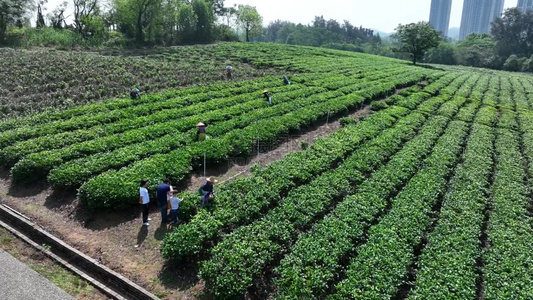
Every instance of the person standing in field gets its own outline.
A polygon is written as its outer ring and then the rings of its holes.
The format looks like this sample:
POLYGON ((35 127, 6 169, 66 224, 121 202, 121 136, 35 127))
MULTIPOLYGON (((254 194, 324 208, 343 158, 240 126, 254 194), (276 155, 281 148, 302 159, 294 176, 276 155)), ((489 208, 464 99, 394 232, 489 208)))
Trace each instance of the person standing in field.
POLYGON ((232 80, 233 78, 233 71, 234 73, 232 66, 230 66, 230 65, 226 67, 227 80, 232 80))
POLYGON ((269 94, 268 90, 264 90, 266 91, 263 91, 263 96, 264 96, 266 100, 268 100, 270 105, 272 105, 272 100, 270 95, 269 94))
POLYGON ((181 221, 178 218, 179 204, 183 201, 178 197, 178 193, 177 189, 173 189, 172 194, 171 198, 170 196, 171 214, 171 223, 169 224, 177 224, 181 221))
POLYGON ((205 183, 205 184, 201 186, 198 190, 202 200, 202 207, 208 205, 209 201, 210 200, 214 199, 215 195, 214 190, 214 183, 219 182, 212 176, 208 178, 207 179, 205 183))
POLYGON ((204 141, 206 138, 206 126, 204 123, 200 122, 196 125, 197 129, 197 140, 200 141, 204 141))
POLYGON ((291 85, 291 83, 285 75, 283 75, 283 80, 286 85, 291 85))
POLYGON ((139 203, 142 204, 143 210, 142 209, 143 226, 149 226, 149 222, 147 221, 151 220, 148 218, 149 210, 149 205, 150 201, 148 191, 147 189, 148 185, 148 181, 144 179, 142 179, 140 185, 140 199, 139 203))
POLYGON ((168 206, 168 200, 170 196, 171 188, 169 179, 165 179, 163 183, 158 186, 156 192, 156 199, 161 211, 161 217, 162 223, 167 223, 168 221, 168 212, 167 214, 168 206))

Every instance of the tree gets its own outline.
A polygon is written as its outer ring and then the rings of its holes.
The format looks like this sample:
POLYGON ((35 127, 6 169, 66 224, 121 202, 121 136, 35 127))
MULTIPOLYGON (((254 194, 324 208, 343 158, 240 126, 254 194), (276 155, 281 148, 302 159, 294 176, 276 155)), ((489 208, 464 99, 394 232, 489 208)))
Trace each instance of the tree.
POLYGON ((68 2, 64 0, 64 2, 58 5, 52 12, 47 14, 47 17, 50 23, 50 26, 55 29, 61 29, 65 26, 66 28, 66 19, 70 16, 64 16, 64 12, 65 12, 68 6, 68 2))
POLYGON ((226 25, 229 27, 231 27, 231 23, 233 20, 237 12, 237 9, 234 7, 223 7, 221 13, 223 15, 220 15, 226 19, 226 25))
POLYGON ((469 35, 463 40, 457 43, 455 51, 455 56, 458 64, 477 67, 487 67, 490 65, 492 65, 491 60, 493 60, 495 42, 490 35, 486 34, 476 34, 474 33, 469 35))
POLYGON ((196 30, 197 18, 191 5, 187 3, 182 3, 179 7, 178 11, 177 22, 177 30, 181 43, 189 43, 194 41, 195 35, 196 30))
POLYGON ((237 12, 237 23, 242 29, 245 32, 246 42, 250 42, 250 36, 254 36, 262 33, 262 19, 261 15, 257 12, 256 8, 249 5, 239 5, 237 12))
POLYGON ((39 2, 37 8, 37 13, 36 26, 37 28, 41 28, 46 26, 43 14, 43 5, 47 2, 44 0, 40 1, 39 2))
POLYGON ((213 12, 208 6, 204 0, 193 0, 192 5, 194 12, 197 17, 196 32, 197 41, 204 43, 212 41, 212 32, 214 24, 214 17, 213 12))
POLYGON ((529 57, 533 54, 533 11, 529 11, 525 13, 520 12, 517 8, 513 8, 505 11, 505 12, 502 18, 498 18, 492 23, 491 32, 497 42, 496 48, 499 54, 506 57, 512 54, 529 57))
POLYGON ((7 26, 10 24, 22 24, 26 13, 33 7, 34 1, 32 0, 0 0, 0 44, 6 43, 6 38, 7 26))
POLYGON ((142 45, 145 41, 145 35, 144 30, 150 27, 158 15, 157 13, 160 9, 160 0, 115 0, 114 6, 117 12, 116 20, 117 19, 119 29, 127 36, 131 37, 135 37, 136 42, 142 45))
POLYGON ((83 36, 83 37, 87 37, 89 31, 85 27, 82 20, 87 20, 89 16, 93 14, 97 14, 99 9, 98 4, 98 0, 73 0, 74 20, 74 25, 79 34, 83 36))
POLYGON ((212 7, 212 11, 214 15, 220 16, 224 16, 226 9, 224 6, 224 0, 206 0, 208 5, 209 5, 212 7))
POLYGON ((430 63, 443 64, 452 65, 456 64, 454 53, 454 49, 453 45, 445 42, 441 42, 438 47, 433 48, 428 50, 425 58, 425 62, 430 63))
POLYGON ((527 58, 519 58, 515 55, 513 54, 507 59, 503 66, 503 69, 509 71, 520 71, 522 68, 526 59, 527 58))
POLYGON ((395 51, 410 53, 414 65, 423 57, 427 50, 438 46, 442 38, 437 31, 430 26, 428 22, 420 22, 418 23, 413 23, 405 25, 399 25, 396 29, 396 33, 391 36, 400 43, 400 47, 395 51))

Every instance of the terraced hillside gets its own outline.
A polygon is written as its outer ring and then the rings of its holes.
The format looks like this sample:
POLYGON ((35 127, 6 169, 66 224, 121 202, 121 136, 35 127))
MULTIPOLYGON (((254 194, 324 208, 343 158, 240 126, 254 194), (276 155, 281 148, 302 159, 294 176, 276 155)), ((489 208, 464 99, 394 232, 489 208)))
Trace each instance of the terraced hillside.
POLYGON ((528 242, 533 238, 531 192, 533 169, 533 79, 526 75, 472 69, 415 67, 396 60, 360 54, 310 48, 263 44, 221 44, 204 50, 258 67, 289 75, 292 85, 285 85, 279 76, 265 76, 258 79, 208 84, 146 96, 138 100, 121 99, 7 120, 0 123, 0 163, 10 169, 14 185, 46 179, 55 190, 78 190, 78 198, 90 208, 120 210, 138 203, 138 182, 144 177, 154 184, 168 178, 177 183, 182 182, 206 160, 214 166, 234 157, 253 155, 257 142, 272 142, 284 135, 305 130, 331 117, 345 116, 376 100, 373 113, 357 122, 344 122, 348 125, 301 151, 291 153, 263 168, 254 168, 253 173, 220 186, 215 202, 207 208, 197 208, 199 199, 193 191, 185 193, 180 217, 187 221, 165 236, 160 253, 173 264, 199 262, 199 276, 216 298, 287 299, 529 299, 533 298, 531 262, 533 251, 528 242), (195 141, 195 123, 208 123, 209 141, 195 141), (273 106, 260 96, 264 88, 272 92, 273 106))

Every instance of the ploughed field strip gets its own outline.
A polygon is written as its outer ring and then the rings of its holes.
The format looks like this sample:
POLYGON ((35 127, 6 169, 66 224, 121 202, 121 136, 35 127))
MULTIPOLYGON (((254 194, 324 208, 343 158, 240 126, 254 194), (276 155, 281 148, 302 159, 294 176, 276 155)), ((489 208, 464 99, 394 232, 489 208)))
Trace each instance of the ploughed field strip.
POLYGON ((252 155, 257 141, 269 141, 316 124, 332 116, 341 116, 377 99, 384 99, 369 116, 349 124, 301 151, 291 153, 263 168, 254 168, 252 174, 220 186, 215 199, 207 208, 198 209, 198 193, 183 192, 179 218, 184 222, 165 237, 160 252, 170 263, 197 262, 206 288, 218 299, 388 299, 533 299, 532 240, 533 112, 533 79, 525 75, 467 69, 452 72, 411 66, 395 60, 359 54, 302 47, 254 44, 224 44, 204 49, 253 66, 286 71, 293 85, 284 85, 279 75, 250 80, 210 84, 150 95, 136 100, 120 99, 0 122, 0 163, 9 168, 15 184, 45 179, 56 189, 77 189, 81 202, 94 208, 122 209, 138 202, 138 183, 143 177, 154 184, 168 178, 177 183, 185 178, 206 159, 213 165, 237 155, 252 155), (194 125, 205 121, 211 139, 197 142, 194 125), (272 92, 273 106, 260 95, 265 88, 272 92), (393 96, 399 88, 408 88, 393 96))

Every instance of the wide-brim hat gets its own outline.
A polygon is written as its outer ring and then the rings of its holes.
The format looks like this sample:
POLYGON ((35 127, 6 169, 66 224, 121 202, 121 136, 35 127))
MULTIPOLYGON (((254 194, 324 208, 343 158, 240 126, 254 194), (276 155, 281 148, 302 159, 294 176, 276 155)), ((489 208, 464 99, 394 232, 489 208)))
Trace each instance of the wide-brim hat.
POLYGON ((217 183, 219 181, 214 178, 216 177, 210 176, 212 177, 208 177, 207 180, 206 178, 207 182, 213 183, 217 183))
POLYGON ((200 122, 195 126, 198 127, 205 127, 206 125, 204 123, 200 122))
POLYGON ((264 90, 263 93, 263 94, 268 93, 268 90, 264 90))

